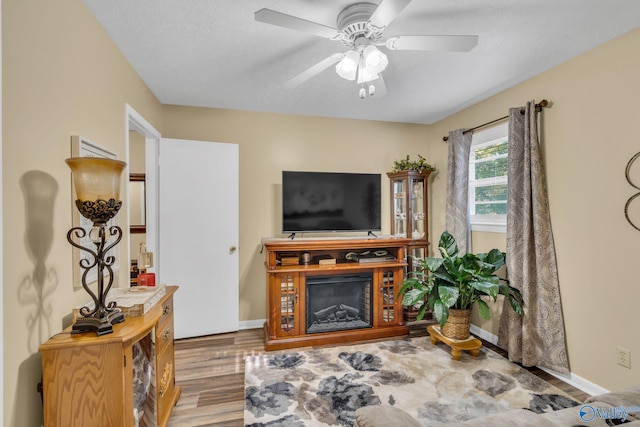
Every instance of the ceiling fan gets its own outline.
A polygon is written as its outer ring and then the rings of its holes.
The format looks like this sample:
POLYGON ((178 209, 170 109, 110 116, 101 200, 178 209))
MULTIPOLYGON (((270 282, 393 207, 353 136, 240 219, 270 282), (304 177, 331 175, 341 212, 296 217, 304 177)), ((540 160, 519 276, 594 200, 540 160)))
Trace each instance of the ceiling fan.
POLYGON ((337 16, 337 29, 321 24, 269 9, 264 8, 255 12, 255 20, 261 22, 308 33, 332 40, 340 42, 349 49, 344 52, 333 54, 307 69, 286 83, 285 87, 293 88, 336 64, 336 72, 340 77, 360 84, 359 96, 364 99, 367 94, 381 96, 387 91, 381 73, 389 62, 386 56, 378 47, 383 47, 389 50, 448 51, 467 52, 474 48, 478 41, 478 35, 411 35, 393 36, 383 41, 384 30, 412 0, 382 0, 379 5, 366 2, 354 3, 344 8, 337 16), (379 89, 376 93, 376 83, 379 89), (368 84, 368 91, 364 88, 368 84))

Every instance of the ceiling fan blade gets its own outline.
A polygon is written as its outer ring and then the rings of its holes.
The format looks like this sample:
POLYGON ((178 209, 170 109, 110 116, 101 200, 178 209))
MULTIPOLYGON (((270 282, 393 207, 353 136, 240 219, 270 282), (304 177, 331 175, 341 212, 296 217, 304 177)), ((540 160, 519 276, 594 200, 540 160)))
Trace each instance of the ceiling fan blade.
POLYGON ((368 22, 375 27, 382 28, 387 27, 396 17, 412 0, 383 0, 374 12, 368 22))
POLYGON ((434 51, 452 51, 467 52, 474 48, 478 42, 478 35, 423 35, 421 36, 395 36, 388 39, 385 44, 388 49, 393 50, 411 50, 434 51))
POLYGON ((303 83, 318 74, 335 64, 339 62, 344 57, 345 53, 336 53, 324 59, 296 76, 283 85, 287 89, 292 89, 303 83))
POLYGON ((336 29, 317 23, 289 15, 269 9, 264 8, 255 12, 254 16, 256 21, 287 28, 316 35, 321 37, 328 38, 336 37, 337 33, 336 29))

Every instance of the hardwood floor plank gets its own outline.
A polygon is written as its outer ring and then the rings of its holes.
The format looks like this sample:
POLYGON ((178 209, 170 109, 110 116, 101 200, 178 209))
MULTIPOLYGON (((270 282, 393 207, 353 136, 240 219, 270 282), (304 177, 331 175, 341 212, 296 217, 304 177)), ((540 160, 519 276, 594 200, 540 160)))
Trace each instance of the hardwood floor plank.
POLYGON ((176 350, 178 349, 183 350, 191 348, 201 348, 204 346, 210 347, 215 346, 232 346, 234 343, 234 337, 228 336, 217 338, 216 339, 214 335, 209 337, 200 337, 192 340, 190 339, 185 339, 177 340, 175 343, 176 350))
MULTIPOLYGON (((240 427, 244 425, 244 379, 245 357, 265 354, 263 329, 259 328, 218 335, 177 340, 175 344, 176 383, 182 387, 182 393, 169 422, 169 427, 240 427)), ((589 395, 542 370, 535 367, 526 369, 580 401, 584 401, 589 395)), ((411 327, 410 337, 426 336, 426 323, 411 327)), ((494 345, 483 340, 483 345, 506 358, 506 352, 494 345)), ((383 341, 388 339, 380 339, 374 341, 383 341)))
POLYGON ((207 390, 204 386, 199 398, 198 406, 207 406, 222 403, 232 402, 237 400, 244 401, 244 373, 240 374, 236 374, 220 376, 215 378, 215 384, 211 384, 212 387, 207 390))

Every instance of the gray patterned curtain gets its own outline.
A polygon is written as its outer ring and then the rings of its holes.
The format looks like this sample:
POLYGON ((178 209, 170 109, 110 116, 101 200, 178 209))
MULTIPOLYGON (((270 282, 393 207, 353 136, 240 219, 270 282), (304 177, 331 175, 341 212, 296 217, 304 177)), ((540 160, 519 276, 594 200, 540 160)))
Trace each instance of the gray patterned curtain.
POLYGON ((569 373, 555 252, 544 172, 539 147, 535 101, 530 101, 522 112, 522 107, 510 109, 509 115, 508 190, 507 234, 507 269, 509 282, 522 291, 525 303, 525 316, 521 318, 515 314, 506 300, 501 320, 498 345, 508 351, 509 359, 521 363, 525 366, 537 366, 549 368, 561 373, 569 373))
POLYGON ((468 204, 468 187, 469 159, 472 136, 472 132, 464 133, 464 129, 458 129, 449 133, 447 189, 446 206, 445 226, 447 230, 455 238, 461 254, 467 253, 469 249, 470 240, 468 204))

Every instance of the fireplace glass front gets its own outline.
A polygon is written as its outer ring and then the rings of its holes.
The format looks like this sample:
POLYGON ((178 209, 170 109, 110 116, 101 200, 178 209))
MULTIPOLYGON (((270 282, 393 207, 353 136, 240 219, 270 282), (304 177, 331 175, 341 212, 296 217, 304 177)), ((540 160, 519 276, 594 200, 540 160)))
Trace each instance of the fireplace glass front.
POLYGON ((351 274, 347 275, 311 276, 306 277, 306 334, 366 328, 372 327, 372 274, 351 274))

